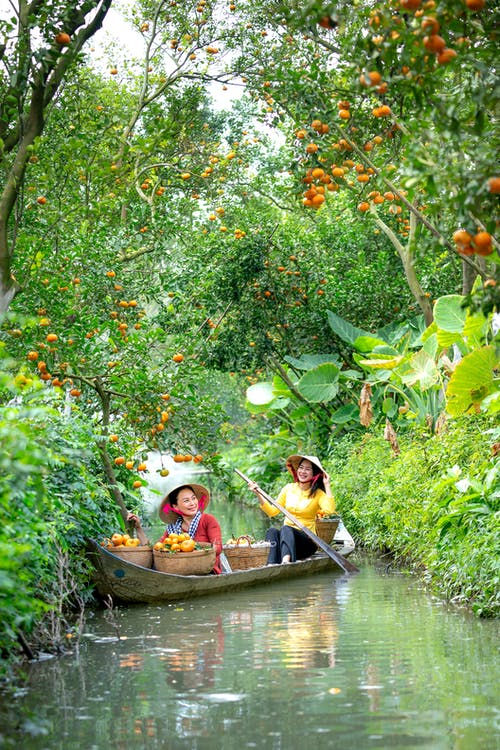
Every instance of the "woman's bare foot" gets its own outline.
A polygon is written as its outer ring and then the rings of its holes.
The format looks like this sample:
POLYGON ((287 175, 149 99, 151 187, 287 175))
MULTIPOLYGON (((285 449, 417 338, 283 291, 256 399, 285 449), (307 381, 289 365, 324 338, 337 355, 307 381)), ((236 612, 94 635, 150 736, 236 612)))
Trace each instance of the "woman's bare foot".
POLYGON ((283 563, 281 564, 287 564, 291 562, 291 557, 288 553, 287 555, 284 555, 281 562, 283 563))

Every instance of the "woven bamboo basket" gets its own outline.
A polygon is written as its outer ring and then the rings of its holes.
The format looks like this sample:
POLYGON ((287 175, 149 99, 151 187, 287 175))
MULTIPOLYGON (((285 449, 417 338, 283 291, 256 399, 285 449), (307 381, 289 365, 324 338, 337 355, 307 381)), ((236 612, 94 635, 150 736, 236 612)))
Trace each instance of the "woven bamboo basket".
POLYGON ((224 545, 223 550, 231 566, 232 570, 244 570, 259 567, 266 566, 271 544, 268 542, 250 543, 248 536, 241 536, 236 541, 236 545, 224 545), (242 543, 244 539, 247 543, 242 543))
POLYGON ((328 518, 316 519, 316 534, 324 541, 328 544, 332 542, 338 527, 340 520, 339 516, 336 518, 328 518))
POLYGON ((124 560, 146 568, 151 568, 153 561, 153 550, 148 546, 142 546, 131 547, 123 546, 109 548, 111 552, 124 560))
POLYGON ((204 575, 210 573, 215 564, 216 558, 216 552, 214 547, 208 544, 202 549, 198 549, 191 552, 178 552, 172 553, 160 550, 153 550, 154 567, 159 571, 177 575, 204 575))

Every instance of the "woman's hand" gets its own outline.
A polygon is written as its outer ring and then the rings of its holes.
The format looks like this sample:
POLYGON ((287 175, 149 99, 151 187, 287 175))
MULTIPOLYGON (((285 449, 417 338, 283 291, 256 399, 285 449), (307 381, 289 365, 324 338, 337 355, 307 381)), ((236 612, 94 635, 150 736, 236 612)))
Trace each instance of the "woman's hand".
POLYGON ((259 490, 258 486, 256 482, 251 481, 249 482, 248 483, 248 487, 250 490, 251 491, 257 494, 259 494, 259 490))
POLYGON ((139 517, 135 514, 131 512, 128 512, 126 519, 127 524, 128 523, 133 523, 134 527, 137 529, 141 528, 141 523, 139 517))

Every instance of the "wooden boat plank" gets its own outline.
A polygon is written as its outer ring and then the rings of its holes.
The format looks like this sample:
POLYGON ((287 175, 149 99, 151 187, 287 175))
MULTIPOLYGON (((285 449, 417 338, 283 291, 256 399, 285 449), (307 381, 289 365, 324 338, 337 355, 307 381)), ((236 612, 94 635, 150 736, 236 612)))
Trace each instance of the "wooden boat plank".
POLYGON ((88 541, 88 554, 95 570, 94 580, 98 593, 104 597, 109 596, 119 601, 130 603, 136 602, 148 603, 167 602, 237 590, 263 583, 269 583, 276 580, 285 580, 316 573, 330 569, 341 571, 325 553, 318 553, 309 559, 284 565, 273 565, 217 575, 195 576, 179 576, 141 567, 133 563, 129 563, 101 546, 93 540, 88 541))

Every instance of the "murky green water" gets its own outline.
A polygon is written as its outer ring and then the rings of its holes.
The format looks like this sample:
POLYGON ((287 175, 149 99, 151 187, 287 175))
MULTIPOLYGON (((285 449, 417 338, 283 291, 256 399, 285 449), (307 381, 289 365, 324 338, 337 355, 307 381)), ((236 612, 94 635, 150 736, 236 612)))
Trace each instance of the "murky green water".
MULTIPOLYGON (((72 654, 29 665, 26 687, 16 695, 0 700, 0 746, 33 750, 188 750, 239 750, 366 749, 499 750, 499 692, 498 623, 480 621, 434 602, 412 577, 386 569, 363 557, 356 559, 361 574, 349 577, 334 572, 226 595, 161 606, 120 607, 111 612, 96 612, 88 618, 84 635, 72 654)), ((250 531, 262 539, 266 521, 257 511, 214 501, 210 509, 221 521, 224 538, 250 531)))
POLYGON ((16 698, 2 701, 0 720, 6 747, 25 747, 34 750, 157 748, 201 750, 247 748, 290 750, 302 748, 366 748, 490 750, 498 747, 498 624, 478 621, 432 601, 409 576, 387 572, 361 559, 362 573, 350 578, 333 573, 223 596, 170 605, 120 608, 111 614, 97 613, 89 620, 80 647, 71 655, 31 665, 26 689, 16 698))

